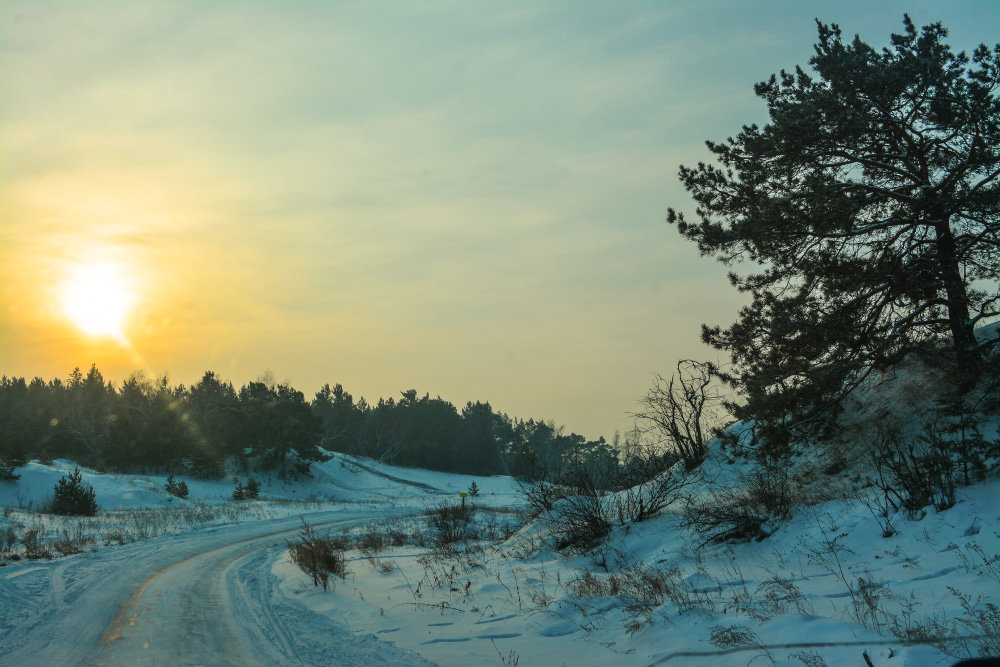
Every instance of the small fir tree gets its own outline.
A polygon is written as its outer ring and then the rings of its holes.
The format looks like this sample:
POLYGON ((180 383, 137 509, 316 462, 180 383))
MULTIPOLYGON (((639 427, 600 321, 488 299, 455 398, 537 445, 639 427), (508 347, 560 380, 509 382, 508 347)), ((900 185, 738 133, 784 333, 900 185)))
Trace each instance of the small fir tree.
POLYGON ((0 481, 13 481, 19 479, 20 475, 14 473, 15 464, 5 459, 0 459, 0 481))
POLYGON ((469 496, 474 497, 478 497, 480 491, 477 484, 474 480, 470 486, 468 490, 469 496))
POLYGON ((234 489, 232 495, 232 500, 242 500, 246 499, 246 490, 242 483, 239 481, 238 477, 234 476, 233 479, 234 485, 234 489))
POLYGON ((184 481, 176 482, 173 473, 171 473, 167 480, 165 488, 167 492, 176 497, 184 498, 188 497, 189 489, 184 481))
POLYGON ((54 487, 54 496, 50 510, 55 514, 70 515, 95 516, 97 512, 96 494, 92 487, 83 483, 80 471, 77 467, 73 473, 61 478, 54 487))
POLYGON ((254 477, 250 477, 245 487, 244 491, 246 499, 257 499, 259 496, 259 492, 260 486, 254 477))

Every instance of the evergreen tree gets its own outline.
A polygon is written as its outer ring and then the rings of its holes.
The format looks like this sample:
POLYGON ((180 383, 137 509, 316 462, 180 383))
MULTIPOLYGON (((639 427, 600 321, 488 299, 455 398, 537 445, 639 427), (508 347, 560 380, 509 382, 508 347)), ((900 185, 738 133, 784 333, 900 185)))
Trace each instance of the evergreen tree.
POLYGON ((317 393, 311 404, 312 410, 319 418, 322 426, 321 446, 329 450, 360 454, 361 434, 364 417, 363 410, 354 404, 353 397, 338 383, 332 389, 328 383, 317 393))
POLYGON ((821 24, 810 73, 798 67, 757 85, 754 92, 768 104, 770 123, 745 126, 735 139, 706 144, 720 164, 680 168, 680 179, 697 202, 697 224, 671 208, 667 219, 706 254, 725 262, 756 262, 758 272, 729 276, 736 287, 753 298, 729 329, 704 327, 703 339, 732 355, 735 366, 728 378, 747 397, 747 404, 736 416, 756 419, 784 432, 793 414, 800 421, 826 413, 875 369, 890 365, 929 342, 948 341, 962 387, 969 388, 977 377, 987 342, 976 341, 974 325, 997 314, 1000 294, 994 291, 1000 276, 1000 47, 979 46, 971 56, 953 52, 944 41, 948 32, 937 22, 919 29, 905 16, 903 33, 892 35, 890 47, 878 50, 856 38, 845 44, 838 26, 821 24))
POLYGON ((15 465, 8 460, 4 459, 0 459, 0 481, 15 481, 20 478, 20 474, 15 474, 15 465))
POLYGON ((59 480, 54 488, 54 496, 50 510, 55 514, 92 516, 96 515, 98 508, 96 501, 96 494, 92 487, 83 483, 80 471, 78 467, 73 472, 59 480))
POLYGON ((72 371, 67 389, 68 406, 64 424, 72 445, 71 453, 99 463, 106 452, 110 428, 113 403, 116 397, 114 388, 110 383, 106 383, 97 366, 93 364, 85 377, 77 367, 72 371))
POLYGON ((234 485, 234 489, 232 493, 232 499, 237 501, 247 499, 246 490, 244 486, 235 475, 233 478, 234 485))
POLYGON ((286 384, 272 385, 257 381, 243 386, 239 393, 241 418, 240 435, 243 444, 251 448, 253 455, 263 457, 265 465, 271 468, 283 466, 289 454, 294 454, 301 461, 313 461, 321 458, 317 446, 320 440, 322 427, 319 419, 305 400, 303 394, 286 384))
POLYGON ((176 482, 173 473, 168 476, 165 486, 165 490, 172 495, 179 498, 186 498, 189 493, 189 489, 184 481, 176 482))
POLYGON ((191 458, 192 473, 201 477, 216 479, 225 475, 224 458, 237 453, 240 446, 240 422, 241 414, 238 397, 231 383, 220 381, 213 371, 207 371, 201 380, 189 389, 185 402, 185 408, 194 429, 198 436, 191 458))

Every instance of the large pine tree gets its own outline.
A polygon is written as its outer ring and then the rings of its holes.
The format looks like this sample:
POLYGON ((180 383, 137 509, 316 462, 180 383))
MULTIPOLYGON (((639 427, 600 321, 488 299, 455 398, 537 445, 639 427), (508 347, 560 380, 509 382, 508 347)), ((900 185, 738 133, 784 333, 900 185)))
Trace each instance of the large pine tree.
POLYGON ((733 355, 734 369, 730 379, 748 400, 740 415, 780 425, 825 412, 873 369, 890 365, 928 341, 948 341, 962 384, 970 386, 979 372, 986 344, 973 335, 976 324, 997 314, 1000 241, 1000 98, 1000 47, 979 46, 971 56, 953 52, 945 42, 947 31, 937 23, 918 29, 904 16, 904 33, 891 35, 891 46, 877 50, 856 37, 846 43, 838 26, 821 24, 810 71, 781 72, 754 88, 767 105, 771 121, 764 126, 748 125, 734 138, 706 144, 718 163, 680 168, 680 179, 698 203, 696 223, 672 208, 667 218, 706 255, 741 265, 730 281, 753 299, 728 329, 704 327, 704 341, 733 355))

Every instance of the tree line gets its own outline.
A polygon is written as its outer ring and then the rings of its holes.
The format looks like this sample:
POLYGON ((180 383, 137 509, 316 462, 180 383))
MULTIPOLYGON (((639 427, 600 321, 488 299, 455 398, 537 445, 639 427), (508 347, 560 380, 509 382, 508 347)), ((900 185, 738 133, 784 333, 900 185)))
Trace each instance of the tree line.
POLYGON ((371 404, 362 397, 356 400, 340 384, 326 385, 310 400, 292 385, 263 379, 237 387, 208 370, 193 386, 171 385, 166 378, 154 379, 137 372, 116 387, 94 365, 85 373, 76 367, 66 380, 4 376, 0 381, 0 460, 19 465, 30 459, 68 458, 99 469, 119 471, 180 471, 210 479, 225 475, 227 461, 282 472, 307 472, 310 463, 322 459, 324 450, 364 456, 400 465, 476 475, 505 474, 524 475, 542 460, 576 464, 591 461, 618 461, 616 449, 602 437, 593 442, 541 420, 512 418, 484 402, 469 402, 460 410, 448 401, 412 390, 371 404))

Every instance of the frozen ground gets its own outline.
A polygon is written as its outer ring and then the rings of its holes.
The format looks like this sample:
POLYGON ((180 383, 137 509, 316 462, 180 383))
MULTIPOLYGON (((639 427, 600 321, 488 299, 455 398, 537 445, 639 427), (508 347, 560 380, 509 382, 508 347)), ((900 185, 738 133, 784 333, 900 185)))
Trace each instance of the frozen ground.
MULTIPOLYGON (((172 499, 163 490, 164 476, 116 476, 84 471, 104 511, 95 519, 62 519, 34 513, 71 462, 21 467, 21 481, 0 484, 0 502, 6 508, 0 529, 21 535, 35 525, 44 540, 78 537, 83 552, 51 560, 9 560, 23 545, 12 546, 0 575, 0 665, 116 664, 412 664, 629 665, 864 664, 863 651, 878 666, 951 664, 953 655, 977 654, 984 639, 968 639, 998 626, 976 625, 1000 598, 1000 483, 995 479, 959 491, 956 507, 912 521, 901 513, 890 516, 897 534, 883 539, 884 520, 856 498, 865 493, 862 480, 845 474, 840 492, 795 508, 791 519, 764 541, 696 548, 704 539, 681 526, 678 511, 614 530, 605 547, 571 556, 554 551, 545 518, 522 525, 515 485, 509 478, 477 478, 397 468, 341 456, 314 467, 313 478, 294 482, 265 478, 261 502, 228 502, 232 481, 206 482, 184 478, 192 491, 189 500, 172 499), (325 532, 354 534, 358 547, 348 551, 348 577, 328 592, 318 588, 289 560, 285 543, 296 535, 301 516, 325 532), (470 531, 493 538, 438 546, 424 512, 443 503, 454 504, 474 480, 481 490, 470 531), (903 638, 965 636, 948 643, 907 645, 903 638)), ((737 466, 716 455, 705 464, 716 484, 734 480, 737 466)))
MULTIPOLYGON (((261 499, 325 502, 392 502, 402 497, 412 502, 421 497, 437 499, 443 494, 457 494, 467 489, 476 480, 484 497, 496 497, 505 503, 514 499, 516 487, 508 477, 475 477, 396 467, 337 453, 328 453, 332 458, 325 462, 312 464, 309 476, 292 481, 280 479, 272 473, 251 473, 261 484, 261 499)), ((230 477, 209 481, 178 475, 176 481, 185 481, 191 491, 187 500, 173 498, 165 489, 166 475, 132 475, 104 474, 84 469, 87 483, 95 489, 101 508, 105 510, 225 502, 232 496, 233 484, 230 477)), ((76 467, 72 461, 58 460, 48 466, 33 462, 16 469, 21 479, 14 483, 0 483, 0 506, 27 509, 40 507, 48 500, 58 479, 76 467)), ((242 481, 247 481, 248 474, 240 474, 242 481)))
MULTIPOLYGON (((963 617, 961 595, 972 606, 1000 598, 999 484, 992 482, 963 490, 958 507, 914 522, 895 516, 896 536, 883 539, 881 523, 857 502, 833 501, 801 509, 767 541, 694 549, 700 539, 679 526, 679 516, 672 514, 615 531, 605 549, 569 557, 544 548, 546 527, 533 524, 495 548, 431 551, 409 547, 354 553, 348 578, 332 592, 320 592, 287 558, 278 558, 271 567, 283 596, 332 619, 342 619, 353 631, 386 638, 439 664, 622 665, 744 665, 759 660, 781 664, 862 664, 865 650, 875 665, 950 665, 950 659, 933 646, 908 646, 892 633, 893 623, 915 627, 928 619, 963 617), (726 654, 710 641, 713 628, 742 627, 748 646, 728 645, 726 654), (606 587, 617 578, 619 590, 613 595, 606 587)), ((976 641, 958 641, 952 650, 977 653, 976 641)), ((422 528, 417 518, 396 523, 400 531, 422 528)), ((979 635, 979 628, 960 624, 953 630, 979 635)))

